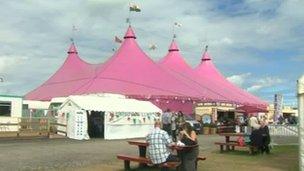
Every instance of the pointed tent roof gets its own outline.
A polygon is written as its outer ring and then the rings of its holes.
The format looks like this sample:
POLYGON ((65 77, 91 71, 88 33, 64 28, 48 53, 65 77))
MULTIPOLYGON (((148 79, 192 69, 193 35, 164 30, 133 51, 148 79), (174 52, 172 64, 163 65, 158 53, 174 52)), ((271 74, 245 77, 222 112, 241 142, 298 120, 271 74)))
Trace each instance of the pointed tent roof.
MULTIPOLYGON (((197 89, 198 89, 206 96, 212 101, 232 102, 239 103, 240 103, 239 99, 231 96, 232 91, 224 89, 219 85, 215 85, 212 81, 204 79, 200 79, 200 78, 185 61, 183 57, 181 55, 178 48, 175 40, 173 40, 169 48, 167 55, 159 61, 159 65, 164 68, 171 70, 171 74, 172 72, 177 78, 181 79, 197 89), (171 50, 174 49, 176 50, 171 50)), ((211 58, 207 57, 209 58, 203 58, 207 60, 211 58)))
POLYGON ((49 100, 53 97, 66 96, 73 94, 82 86, 86 84, 95 74, 95 70, 98 65, 91 64, 87 63, 80 58, 77 51, 76 47, 74 43, 72 43, 68 51, 68 55, 65 61, 61 67, 45 82, 42 85, 25 95, 25 99, 34 100, 49 100))
POLYGON ((169 74, 156 64, 144 53, 135 40, 136 37, 131 26, 129 26, 122 43, 120 47, 112 57, 108 60, 98 69, 96 77, 86 86, 79 90, 80 92, 93 93, 99 92, 118 93, 130 96, 155 97, 183 97, 200 98, 201 95, 190 87, 169 74))
POLYGON ((188 72, 192 69, 191 68, 186 62, 181 55, 179 51, 179 49, 175 40, 172 40, 172 41, 169 47, 167 55, 158 62, 159 65, 164 67, 165 68, 169 68, 172 70, 179 72, 188 72))
POLYGON ((201 63, 194 69, 195 73, 202 79, 211 81, 217 85, 221 85, 223 89, 228 89, 232 92, 231 96, 237 97, 239 101, 245 104, 259 105, 263 105, 268 104, 255 96, 238 87, 227 80, 217 69, 213 63, 211 58, 206 49, 203 54, 201 63))

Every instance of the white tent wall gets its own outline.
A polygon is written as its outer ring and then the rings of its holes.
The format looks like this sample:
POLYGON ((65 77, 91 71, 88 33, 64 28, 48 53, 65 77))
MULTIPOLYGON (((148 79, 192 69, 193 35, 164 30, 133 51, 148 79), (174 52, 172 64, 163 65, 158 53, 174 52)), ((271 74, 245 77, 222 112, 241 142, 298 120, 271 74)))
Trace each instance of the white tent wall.
MULTIPOLYGON (((153 127, 155 119, 159 119, 162 111, 157 107, 150 102, 131 99, 121 98, 121 96, 115 97, 102 97, 95 95, 85 95, 83 96, 70 96, 60 107, 58 113, 58 123, 70 125, 70 124, 74 124, 72 120, 68 119, 69 121, 67 122, 67 115, 76 115, 75 112, 81 110, 85 112, 88 111, 97 111, 104 112, 104 139, 118 139, 135 138, 144 137, 150 132, 153 127)), ((68 126, 69 129, 68 132, 74 131, 73 130, 72 126, 68 126)))
MULTIPOLYGON (((63 107, 58 111, 57 122, 57 123, 61 124, 68 125, 68 117, 66 116, 71 115, 75 112, 75 111, 80 109, 76 104, 70 101, 67 102, 65 102, 70 104, 63 104, 63 107)), ((58 130, 66 132, 68 128, 69 127, 58 126, 57 128, 58 130)), ((64 135, 63 133, 59 133, 59 134, 64 135)))
POLYGON ((303 117, 304 111, 304 74, 298 81, 298 86, 297 84, 298 89, 298 93, 297 91, 298 97, 298 108, 299 126, 299 169, 302 171, 304 171, 304 115, 303 117))
MULTIPOLYGON (((112 123, 107 121, 109 121, 111 116, 110 116, 112 112, 106 112, 105 115, 105 139, 119 139, 136 138, 140 138, 144 137, 151 131, 154 126, 154 122, 156 115, 156 113, 150 113, 151 117, 149 122, 147 118, 146 123, 139 123, 143 121, 144 116, 145 118, 145 114, 141 114, 137 113, 139 116, 131 117, 129 122, 128 119, 123 121, 124 118, 121 119, 123 120, 119 123, 112 123), (136 120, 134 124, 134 119, 136 120)), ((130 115, 132 115, 131 112, 130 115)))

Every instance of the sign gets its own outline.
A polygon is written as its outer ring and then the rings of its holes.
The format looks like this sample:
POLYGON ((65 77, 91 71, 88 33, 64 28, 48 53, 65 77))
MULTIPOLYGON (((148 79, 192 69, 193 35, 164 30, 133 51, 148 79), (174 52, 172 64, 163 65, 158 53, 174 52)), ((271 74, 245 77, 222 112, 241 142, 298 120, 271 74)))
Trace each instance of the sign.
POLYGON ((128 125, 147 124, 154 124, 155 121, 160 118, 159 114, 157 113, 148 113, 130 112, 107 112, 106 115, 106 124, 117 125, 128 124, 128 125))
POLYGON ((279 121, 279 118, 283 116, 282 110, 283 104, 283 96, 280 94, 275 94, 274 99, 274 121, 277 122, 279 121))
POLYGON ((202 120, 203 124, 207 124, 205 123, 210 124, 211 122, 211 116, 207 114, 206 114, 202 116, 202 120))

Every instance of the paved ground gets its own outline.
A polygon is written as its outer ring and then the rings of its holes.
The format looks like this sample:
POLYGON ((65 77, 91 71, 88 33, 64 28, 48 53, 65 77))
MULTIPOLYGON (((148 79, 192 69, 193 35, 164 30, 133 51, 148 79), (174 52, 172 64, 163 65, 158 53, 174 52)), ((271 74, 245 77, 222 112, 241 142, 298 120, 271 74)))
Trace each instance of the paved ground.
MULTIPOLYGON (((0 170, 6 171, 9 170, 63 170, 80 168, 95 165, 102 163, 106 165, 116 165, 119 163, 118 167, 122 168, 122 162, 116 160, 116 154, 121 153, 138 155, 137 147, 128 145, 125 140, 112 140, 94 139, 87 141, 79 141, 68 139, 37 139, 35 140, 0 140, 0 170)), ((223 138, 216 135, 212 135, 206 136, 200 135, 199 138, 200 149, 201 153, 207 154, 218 149, 212 144, 216 141, 223 141, 223 138)), ((274 143, 277 144, 291 144, 297 143, 297 138, 293 137, 273 137, 274 143)))

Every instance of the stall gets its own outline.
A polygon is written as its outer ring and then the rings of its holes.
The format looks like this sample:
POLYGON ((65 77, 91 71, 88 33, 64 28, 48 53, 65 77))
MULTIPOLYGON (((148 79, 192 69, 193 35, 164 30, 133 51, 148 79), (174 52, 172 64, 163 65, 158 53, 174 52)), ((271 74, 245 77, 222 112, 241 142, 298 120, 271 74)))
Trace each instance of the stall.
POLYGON ((98 137, 108 139, 119 139, 132 138, 145 137, 152 128, 155 120, 160 118, 161 110, 150 102, 146 101, 141 101, 133 99, 129 99, 123 96, 119 96, 115 95, 113 96, 98 94, 100 95, 89 95, 69 96, 65 102, 60 107, 58 111, 58 123, 67 125, 67 136, 76 139, 86 139, 90 137, 98 137))

